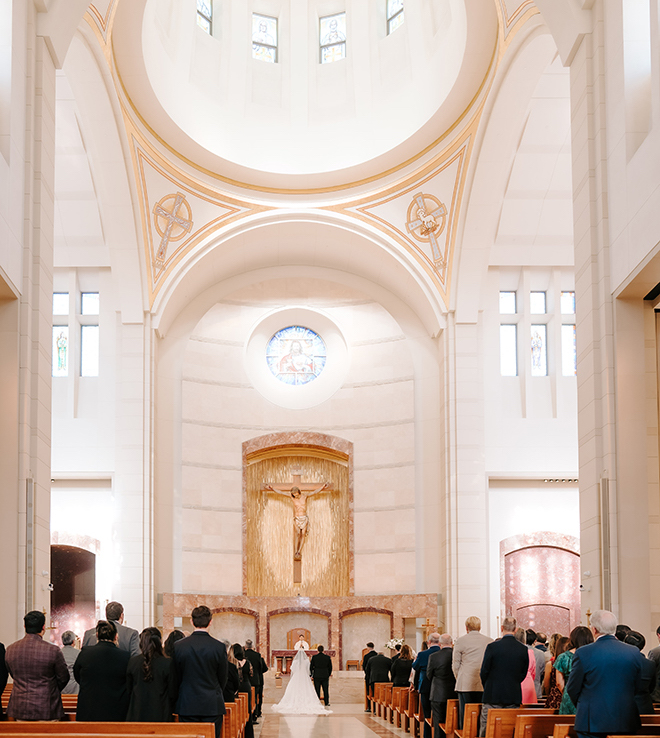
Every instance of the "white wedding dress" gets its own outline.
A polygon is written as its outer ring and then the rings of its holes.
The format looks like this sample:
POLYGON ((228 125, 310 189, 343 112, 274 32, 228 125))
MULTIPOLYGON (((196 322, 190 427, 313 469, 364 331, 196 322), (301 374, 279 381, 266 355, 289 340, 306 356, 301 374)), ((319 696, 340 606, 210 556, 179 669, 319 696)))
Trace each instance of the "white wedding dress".
POLYGON ((317 695, 310 676, 310 661, 304 650, 299 650, 292 662, 291 669, 291 676, 283 698, 278 704, 272 706, 272 710, 281 714, 290 715, 326 715, 332 712, 323 706, 317 695))

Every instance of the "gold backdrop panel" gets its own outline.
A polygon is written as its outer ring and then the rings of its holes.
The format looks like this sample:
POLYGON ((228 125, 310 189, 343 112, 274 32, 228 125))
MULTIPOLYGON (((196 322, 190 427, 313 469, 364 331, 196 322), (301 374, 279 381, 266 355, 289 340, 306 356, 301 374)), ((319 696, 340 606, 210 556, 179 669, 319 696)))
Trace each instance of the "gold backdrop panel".
POLYGON ((334 460, 303 455, 265 458, 248 465, 246 471, 246 557, 246 592, 248 596, 342 596, 349 594, 349 475, 347 466, 334 460), (332 484, 334 488, 307 497, 308 533, 302 551, 302 581, 296 585, 293 581, 293 556, 294 552, 293 507, 291 498, 261 489, 262 484, 292 484, 292 472, 299 469, 302 483, 332 484))

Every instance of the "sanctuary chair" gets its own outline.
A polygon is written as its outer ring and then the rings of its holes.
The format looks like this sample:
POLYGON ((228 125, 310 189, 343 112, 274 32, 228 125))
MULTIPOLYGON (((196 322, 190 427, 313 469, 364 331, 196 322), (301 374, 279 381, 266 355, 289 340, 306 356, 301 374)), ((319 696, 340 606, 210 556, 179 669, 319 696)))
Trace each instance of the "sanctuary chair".
POLYGON ((311 640, 311 634, 309 630, 301 627, 302 628, 295 628, 288 631, 286 635, 287 639, 287 650, 292 650, 295 648, 295 644, 298 642, 300 634, 302 633, 305 641, 309 644, 310 648, 312 647, 311 640))

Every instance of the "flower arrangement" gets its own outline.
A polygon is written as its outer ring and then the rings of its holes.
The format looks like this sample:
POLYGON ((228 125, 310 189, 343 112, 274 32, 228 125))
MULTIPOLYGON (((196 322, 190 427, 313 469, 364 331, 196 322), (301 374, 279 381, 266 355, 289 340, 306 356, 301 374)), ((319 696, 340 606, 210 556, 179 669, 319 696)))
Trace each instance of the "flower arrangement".
POLYGON ((385 644, 385 648, 392 650, 395 650, 397 645, 403 645, 405 639, 401 638, 392 638, 385 644))

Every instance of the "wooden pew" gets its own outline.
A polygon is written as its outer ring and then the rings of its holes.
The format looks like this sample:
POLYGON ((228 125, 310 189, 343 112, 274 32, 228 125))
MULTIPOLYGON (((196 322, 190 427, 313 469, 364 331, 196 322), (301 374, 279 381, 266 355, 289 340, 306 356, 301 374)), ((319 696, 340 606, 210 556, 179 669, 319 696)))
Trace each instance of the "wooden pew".
POLYGON ((459 704, 458 699, 451 699, 447 701, 447 707, 445 723, 440 723, 440 728, 445 734, 446 738, 453 738, 454 734, 457 734, 458 724, 459 704))
POLYGON ((150 735, 169 736, 184 736, 188 738, 215 738, 215 727, 213 723, 183 723, 173 722, 163 723, 159 722, 151 723, 116 722, 53 722, 31 721, 29 722, 0 722, 0 736, 27 735, 31 736, 40 734, 81 736, 92 735, 97 736, 101 735, 140 736, 150 735))
POLYGON ((407 733, 409 729, 407 715, 410 692, 409 688, 395 688, 402 691, 398 693, 398 703, 395 707, 396 711, 396 716, 395 723, 397 728, 401 728, 407 733))
POLYGON ((419 705, 419 693, 415 691, 409 692, 407 707, 405 711, 405 731, 411 733, 411 735, 415 735, 414 731, 415 729, 415 714, 417 713, 419 705))
POLYGON ((393 687, 392 692, 389 717, 389 722, 397 727, 401 727, 402 700, 408 691, 408 687, 393 687))
MULTIPOLYGON (((535 708, 527 711, 522 708, 491 708, 488 713, 486 732, 486 738, 513 738, 515 729, 516 720, 518 715, 528 713, 539 715, 546 714, 553 715, 555 710, 547 708, 535 708)), ((465 732, 463 738, 466 738, 465 732)))
POLYGON ((456 736, 459 738, 476 738, 478 735, 481 710, 481 703, 467 703, 465 708, 463 724, 463 728, 455 730, 456 736))
POLYGON ((574 727, 575 715, 552 715, 544 714, 540 715, 527 713, 529 714, 518 715, 514 730, 514 738, 545 738, 554 733, 554 729, 555 725, 560 724, 571 726, 567 732, 568 735, 575 735, 574 727))
POLYGON ((386 709, 388 704, 391 700, 391 694, 393 685, 390 681, 389 683, 381 683, 379 692, 377 702, 376 700, 377 713, 378 717, 386 718, 386 709))

